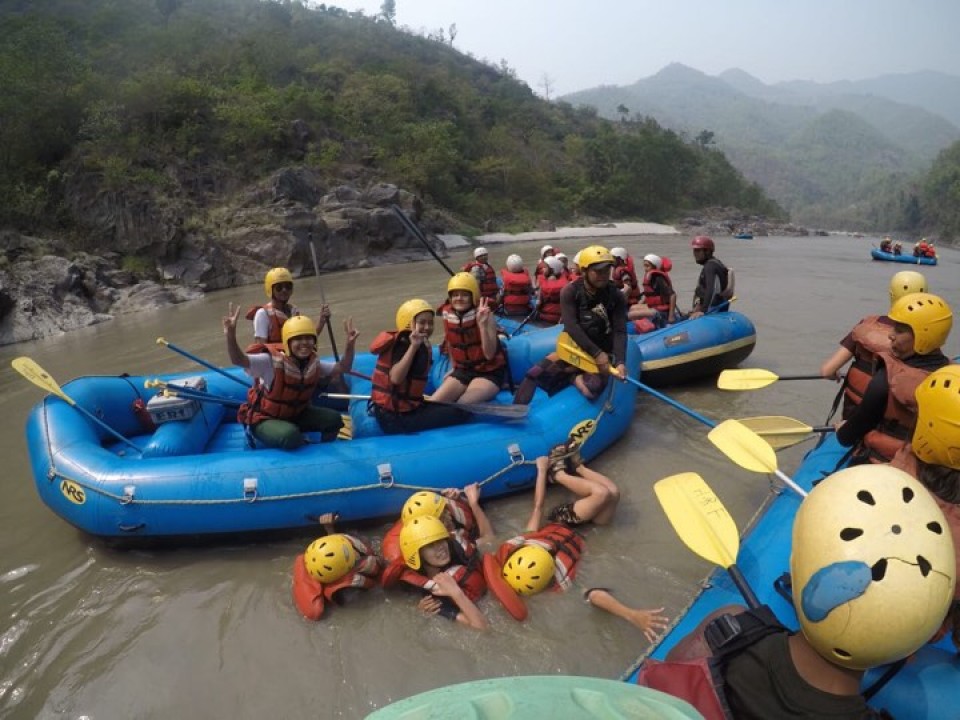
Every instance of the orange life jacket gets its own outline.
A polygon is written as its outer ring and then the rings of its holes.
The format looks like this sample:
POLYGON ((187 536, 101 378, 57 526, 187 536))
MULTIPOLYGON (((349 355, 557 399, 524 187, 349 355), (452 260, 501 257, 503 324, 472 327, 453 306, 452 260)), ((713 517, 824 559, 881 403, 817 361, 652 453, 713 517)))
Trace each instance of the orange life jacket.
POLYGON ((570 282, 564 277, 556 277, 552 276, 543 278, 540 283, 539 317, 540 321, 557 324, 561 318, 560 296, 562 289, 570 282))
POLYGON ((506 364, 504 351, 499 342, 494 358, 488 360, 483 353, 480 330, 476 317, 476 307, 460 315, 447 304, 442 311, 445 330, 445 344, 454 368, 469 370, 480 373, 494 372, 506 364))
POLYGON ((399 332, 385 331, 379 334, 370 345, 370 351, 378 357, 372 377, 371 398, 374 404, 389 411, 399 413, 411 412, 422 404, 432 362, 432 355, 426 344, 420 346, 404 381, 399 386, 390 382, 390 372, 394 364, 393 349, 399 332), (423 354, 426 359, 425 363, 418 362, 423 354), (422 372, 416 372, 417 367, 422 368, 422 372))
POLYGON ((246 402, 239 408, 237 418, 243 424, 252 426, 264 420, 271 419, 289 420, 299 415, 309 404, 322 375, 320 366, 315 353, 312 353, 302 369, 298 360, 287 356, 278 346, 270 344, 252 346, 249 354, 270 353, 274 374, 272 386, 267 390, 264 383, 259 381, 248 390, 246 402))
POLYGON ((645 274, 642 285, 642 293, 644 302, 647 306, 662 312, 668 312, 670 307, 670 298, 657 295, 653 285, 655 277, 660 276, 666 281, 669 287, 672 287, 672 283, 668 274, 660 270, 653 269, 645 274))
POLYGON ((555 563, 554 580, 555 588, 564 591, 571 587, 576 571, 576 564, 584 549, 584 538, 568 526, 555 523, 550 523, 538 531, 521 534, 506 541, 501 545, 497 553, 497 560, 501 567, 512 553, 524 545, 537 545, 545 549, 554 557, 555 563))
POLYGON ((888 352, 879 352, 878 357, 885 365, 889 388, 887 402, 883 419, 878 427, 866 433, 860 443, 855 455, 861 457, 865 456, 873 463, 888 463, 893 459, 897 452, 909 442, 915 428, 917 416, 916 389, 930 373, 930 370, 920 369, 909 366, 888 352))
POLYGON ((881 321, 881 316, 868 316, 860 321, 851 332, 851 338, 854 342, 853 359, 844 379, 844 404, 842 416, 845 420, 860 403, 866 388, 876 371, 876 354, 890 350, 890 335, 893 325, 881 321))
POLYGON ((355 567, 337 582, 324 585, 311 576, 306 568, 303 553, 295 558, 292 589, 295 604, 300 612, 309 620, 319 620, 324 612, 325 600, 341 602, 339 595, 341 591, 351 588, 367 590, 374 586, 382 568, 382 564, 371 546, 361 540, 350 535, 346 535, 356 551, 357 559, 355 567))
POLYGON ((614 267, 611 278, 616 287, 622 290, 627 282, 632 286, 626 297, 628 305, 636 304, 639 300, 641 295, 641 291, 635 274, 627 263, 625 263, 614 267))
POLYGON ((464 266, 463 271, 473 274, 473 268, 480 268, 482 271, 482 278, 479 282, 479 287, 481 296, 495 301, 499 293, 499 287, 497 283, 496 272, 492 266, 488 263, 482 263, 474 260, 464 266))
POLYGON ((513 272, 503 267, 501 273, 503 288, 502 309, 507 314, 526 314, 530 312, 530 300, 532 293, 531 280, 528 271, 524 268, 519 272, 513 272))
POLYGON ((274 301, 272 300, 265 304, 252 306, 247 312, 245 316, 247 320, 253 321, 258 310, 262 309, 266 312, 269 322, 269 327, 268 336, 265 342, 272 343, 282 343, 282 326, 289 318, 300 314, 299 310, 293 305, 288 305, 289 312, 285 312, 274 305, 274 301))

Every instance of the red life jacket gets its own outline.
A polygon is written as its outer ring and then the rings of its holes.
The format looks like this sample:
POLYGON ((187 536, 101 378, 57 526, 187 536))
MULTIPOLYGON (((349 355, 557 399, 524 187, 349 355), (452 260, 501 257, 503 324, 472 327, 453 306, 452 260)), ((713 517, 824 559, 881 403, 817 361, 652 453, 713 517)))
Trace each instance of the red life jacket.
POLYGON ((513 272, 503 267, 501 274, 503 285, 502 309, 507 314, 526 314, 530 312, 530 300, 532 293, 531 279, 528 272, 525 268, 518 272, 513 272))
POLYGON ((415 357, 406 378, 402 384, 394 385, 390 380, 390 372, 393 365, 393 349, 398 333, 394 331, 384 331, 379 334, 370 345, 370 351, 378 356, 372 379, 371 399, 378 406, 392 412, 401 413, 410 412, 422 404, 432 362, 432 354, 425 344, 418 349, 417 354, 426 353, 426 363, 418 363, 419 357, 415 357), (423 368, 423 374, 415 374, 415 369, 419 366, 423 368))
MULTIPOLYGON (((486 591, 486 583, 480 566, 476 546, 468 539, 463 531, 458 530, 451 533, 450 541, 453 545, 450 556, 462 559, 461 563, 453 563, 441 571, 453 577, 471 600, 476 602, 486 591)), ((402 558, 395 559, 380 578, 384 587, 391 587, 399 580, 415 587, 430 590, 434 582, 425 574, 411 569, 404 564, 402 558)))
POLYGON ((572 584, 576 571, 576 564, 584 549, 584 540, 577 532, 567 526, 551 522, 538 531, 525 533, 514 537, 504 542, 497 551, 497 560, 501 568, 512 553, 524 545, 537 545, 547 550, 555 559, 554 581, 556 589, 567 591, 572 584))
POLYGON ((474 308, 461 315, 446 304, 442 313, 445 330, 445 344, 454 368, 468 370, 480 373, 491 373, 506 365, 504 352, 498 341, 496 353, 493 359, 488 360, 483 353, 480 330, 476 320, 476 309, 474 308))
POLYGON ((238 409, 237 420, 246 425, 254 425, 264 420, 271 419, 287 420, 298 416, 309 404, 322 375, 320 365, 317 361, 316 354, 312 353, 306 363, 306 370, 301 369, 299 361, 286 355, 277 345, 253 345, 249 354, 270 353, 274 374, 273 383, 268 391, 260 380, 248 390, 246 402, 238 409))
POLYGON ((303 554, 298 555, 295 560, 292 590, 295 604, 300 612, 309 620, 319 620, 324 612, 324 600, 341 602, 338 595, 341 591, 350 588, 356 588, 366 590, 374 586, 382 569, 382 565, 373 548, 361 540, 350 535, 346 535, 356 551, 358 558, 353 569, 335 583, 324 585, 311 576, 306 568, 303 554))
POLYGON ((492 266, 488 263, 481 263, 475 260, 463 266, 463 271, 473 274, 473 268, 480 268, 482 271, 482 278, 479 282, 479 287, 481 296, 495 301, 499 293, 499 288, 496 277, 496 272, 492 266))
POLYGON ((666 281, 669 287, 672 287, 672 283, 668 274, 660 270, 653 269, 645 274, 642 285, 642 293, 644 302, 647 306, 662 312, 668 312, 670 306, 669 297, 662 297, 656 294, 653 284, 655 277, 660 276, 666 281))
POLYGON ((625 287, 626 283, 630 284, 631 288, 626 297, 628 305, 636 304, 640 300, 641 292, 636 276, 627 264, 622 264, 614 267, 611 278, 614 284, 621 290, 625 287))
POLYGON ((859 445, 856 455, 862 457, 866 455, 872 463, 888 463, 893 459, 897 452, 909 442, 915 429, 917 416, 916 389, 931 372, 909 366, 888 352, 882 352, 877 355, 884 362, 889 386, 888 397, 883 419, 878 427, 866 433, 859 445))
POLYGON ((540 282, 539 318, 541 321, 555 324, 559 322, 561 318, 560 296, 562 289, 570 283, 565 277, 545 277, 540 282))
POLYGON ((842 416, 845 420, 860 403, 868 385, 876 371, 876 358, 878 353, 890 350, 889 336, 893 325, 881 321, 881 316, 868 316, 860 321, 851 332, 851 338, 854 342, 853 360, 844 378, 844 403, 842 416))
POLYGON ((266 312, 269 322, 269 327, 268 336, 265 342, 272 343, 282 343, 282 327, 286 320, 301 313, 294 305, 288 305, 288 312, 275 307, 273 299, 262 306, 258 305, 252 306, 248 311, 245 316, 247 320, 253 321, 258 310, 262 309, 266 312))

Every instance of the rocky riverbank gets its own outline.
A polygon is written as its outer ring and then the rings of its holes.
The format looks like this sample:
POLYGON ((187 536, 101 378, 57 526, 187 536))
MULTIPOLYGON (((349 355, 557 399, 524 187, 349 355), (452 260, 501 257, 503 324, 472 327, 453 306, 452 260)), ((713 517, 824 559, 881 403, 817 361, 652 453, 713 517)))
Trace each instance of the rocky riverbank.
MULTIPOLYGON (((423 205, 413 194, 387 184, 376 184, 362 190, 346 185, 323 189, 308 169, 286 169, 240 194, 233 204, 213 210, 161 209, 144 197, 135 203, 131 198, 79 189, 72 194, 74 213, 90 231, 84 250, 55 239, 32 237, 12 231, 0 231, 0 346, 47 337, 103 322, 125 313, 144 312, 202 297, 204 292, 260 281, 270 267, 285 266, 296 276, 314 275, 313 245, 319 272, 423 259, 428 253, 421 242, 407 233, 392 208, 394 204, 419 221, 423 205)), ((444 246, 434 237, 435 249, 442 251, 444 246)))
POLYGON ((425 226, 433 249, 443 254, 447 247, 541 239, 596 238, 646 234, 710 234, 722 236, 746 227, 756 235, 807 235, 810 231, 790 225, 777 225, 729 208, 713 208, 683 219, 677 226, 648 223, 606 223, 559 229, 546 219, 535 233, 488 233, 472 239, 444 234, 443 222, 424 220, 420 198, 391 184, 375 184, 361 190, 349 185, 323 189, 314 174, 305 168, 287 168, 276 173, 262 183, 238 193, 232 203, 216 208, 164 207, 148 198, 132 198, 99 191, 77 179, 71 196, 71 211, 90 234, 84 250, 57 240, 27 236, 13 231, 0 232, 0 346, 47 337, 110 320, 116 315, 147 311, 200 298, 204 292, 260 281, 269 267, 286 266, 297 277, 315 274, 311 246, 315 248, 320 272, 424 259, 428 251, 419 240, 410 236, 391 208, 395 205, 425 226))

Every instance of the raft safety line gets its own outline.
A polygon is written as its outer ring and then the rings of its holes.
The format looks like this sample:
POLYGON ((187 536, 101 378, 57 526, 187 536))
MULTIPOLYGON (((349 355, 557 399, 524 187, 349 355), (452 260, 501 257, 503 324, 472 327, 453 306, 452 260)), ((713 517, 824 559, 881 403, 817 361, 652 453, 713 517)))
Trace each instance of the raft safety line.
MULTIPOLYGON (((75 484, 87 491, 115 501, 121 505, 167 505, 171 506, 210 505, 226 505, 264 501, 282 501, 370 490, 378 488, 390 489, 394 488, 415 491, 436 491, 435 487, 396 482, 390 474, 389 480, 357 486, 278 495, 244 494, 236 498, 206 499, 137 499, 134 494, 127 492, 121 495, 58 471, 55 467, 54 455, 50 446, 50 437, 45 397, 44 402, 44 420, 50 469, 46 473, 51 484, 58 478, 75 484)), ((477 483, 481 487, 505 474, 514 468, 524 465, 535 465, 535 461, 527 460, 522 453, 503 468, 477 483)), ((594 420, 594 424, 598 425, 602 417, 614 408, 612 401, 613 384, 609 383, 606 391, 608 396, 594 420)))

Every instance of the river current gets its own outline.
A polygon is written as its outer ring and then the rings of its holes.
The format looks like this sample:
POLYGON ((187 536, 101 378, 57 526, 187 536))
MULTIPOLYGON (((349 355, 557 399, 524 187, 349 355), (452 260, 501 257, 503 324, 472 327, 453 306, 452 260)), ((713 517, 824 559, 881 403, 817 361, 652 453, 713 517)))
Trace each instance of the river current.
MULTIPOLYGON (((0 389, 4 402, 0 431, 0 451, 9 464, 0 481, 0 718, 349 718, 358 718, 399 698, 455 682, 506 675, 563 674, 617 678, 647 645, 640 631, 583 603, 580 590, 595 585, 610 586, 623 601, 674 615, 686 605, 711 567, 688 551, 673 532, 651 489, 656 480, 679 472, 696 471, 713 487, 742 530, 771 491, 771 480, 733 465, 705 439, 706 428, 662 401, 640 393, 630 431, 590 465, 618 482, 623 496, 612 526, 586 529, 587 550, 574 592, 536 596, 527 623, 517 624, 489 596, 480 602, 493 627, 482 635, 443 620, 421 617, 410 595, 374 591, 312 623, 300 618, 289 596, 292 560, 313 538, 309 535, 143 549, 118 549, 78 531, 50 512, 36 496, 24 439, 24 418, 43 393, 9 367, 14 356, 30 356, 62 384, 82 374, 148 374, 196 369, 190 362, 155 343, 161 336, 216 364, 227 364, 220 319, 230 301, 247 305, 262 301, 262 286, 253 285, 209 295, 194 303, 129 316, 54 339, 0 348, 0 389)), ((832 237, 719 239, 717 255, 737 272, 735 309, 751 318, 758 331, 757 347, 743 366, 769 369, 781 375, 814 373, 857 319, 888 308, 887 286, 892 273, 914 266, 870 261, 869 250, 878 238, 832 237)), ((299 279, 292 300, 309 316, 319 307, 321 282, 337 326, 350 314, 361 330, 361 347, 392 323, 397 304, 413 296, 439 301, 448 275, 433 260, 299 279)), ((755 392, 728 393, 708 382, 666 390, 672 398, 714 419, 783 414, 817 426, 825 419, 837 385, 816 381, 781 381, 755 392)), ((681 307, 688 310, 697 273, 685 235, 603 238, 608 245, 622 245, 638 258, 649 251, 670 257, 681 307)), ((922 268, 932 291, 960 307, 960 251, 940 248, 940 265, 922 268)), ((518 532, 530 511, 530 494, 485 503, 499 538, 518 532)), ((491 246, 491 263, 500 268, 508 253, 519 252, 530 267, 541 242, 491 246)), ((780 468, 790 474, 812 442, 779 452, 780 468)), ((552 241, 570 256, 588 240, 552 241)), ((460 249, 446 263, 457 267, 469 260, 469 249, 460 249)), ((960 354, 959 330, 945 348, 952 357, 960 354)), ((564 490, 551 487, 547 506, 563 501, 564 490)), ((383 533, 387 524, 357 529, 368 537, 383 533)))

